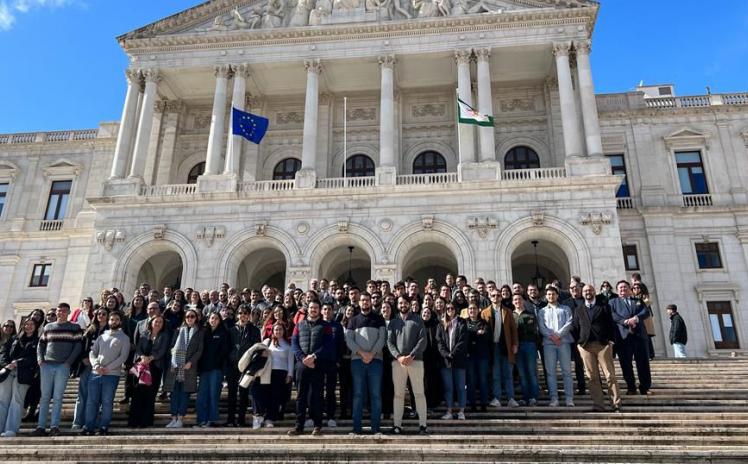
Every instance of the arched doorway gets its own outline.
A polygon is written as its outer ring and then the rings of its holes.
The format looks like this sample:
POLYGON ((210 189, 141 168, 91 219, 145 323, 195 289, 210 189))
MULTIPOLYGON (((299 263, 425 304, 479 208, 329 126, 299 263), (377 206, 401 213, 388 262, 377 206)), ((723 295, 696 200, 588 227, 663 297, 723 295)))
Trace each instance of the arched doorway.
POLYGON ((138 285, 144 282, 150 284, 152 288, 160 291, 166 286, 170 286, 173 288, 180 288, 182 282, 183 264, 180 255, 175 251, 163 251, 155 254, 146 260, 139 269, 137 276, 137 281, 138 285))
POLYGON ((402 262, 402 272, 401 274, 403 278, 411 277, 420 283, 424 283, 430 278, 434 278, 439 283, 444 282, 447 273, 458 274, 458 263, 457 259, 449 248, 442 244, 433 242, 424 242, 409 250, 402 262))
POLYGON ((349 245, 336 247, 329 251, 320 262, 319 270, 318 274, 319 278, 327 278, 331 280, 335 279, 339 283, 347 282, 351 280, 362 289, 365 284, 365 282, 371 278, 371 259, 367 251, 358 246, 349 245))
POLYGON ((549 240, 533 239, 529 238, 525 241, 521 242, 513 252, 511 261, 512 265, 512 281, 521 283, 525 286, 532 282, 543 286, 557 278, 563 286, 567 286, 571 278, 568 258, 563 250, 557 245, 549 240), (538 274, 541 279, 535 279, 538 274))
POLYGON ((243 259, 239 265, 236 280, 236 284, 237 288, 242 288, 259 289, 266 284, 276 288, 285 289, 286 259, 284 255, 281 251, 274 248, 260 248, 251 252, 243 259))

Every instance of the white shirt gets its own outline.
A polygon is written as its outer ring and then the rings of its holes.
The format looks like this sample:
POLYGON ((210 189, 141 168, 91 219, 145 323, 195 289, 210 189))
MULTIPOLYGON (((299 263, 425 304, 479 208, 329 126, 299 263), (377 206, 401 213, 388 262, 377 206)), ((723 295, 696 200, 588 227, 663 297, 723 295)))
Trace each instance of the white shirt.
POLYGON ((495 321, 494 334, 494 343, 499 343, 501 335, 503 323, 502 313, 501 306, 497 309, 493 308, 495 321))
POLYGON ((272 343, 270 338, 268 338, 263 342, 268 346, 271 355, 272 369, 275 370, 286 370, 290 376, 293 371, 294 362, 294 358, 291 346, 285 339, 281 339, 277 347, 272 343))

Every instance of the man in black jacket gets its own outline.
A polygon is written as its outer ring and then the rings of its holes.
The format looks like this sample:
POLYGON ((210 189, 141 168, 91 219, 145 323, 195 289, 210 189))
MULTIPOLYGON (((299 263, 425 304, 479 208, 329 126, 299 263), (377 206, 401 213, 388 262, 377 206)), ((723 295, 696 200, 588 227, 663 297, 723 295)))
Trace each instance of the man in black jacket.
POLYGON ((669 336, 669 341, 673 348, 674 352, 674 357, 679 358, 683 358, 687 357, 686 349, 687 339, 687 329, 684 321, 678 312, 677 306, 674 304, 670 304, 666 308, 671 321, 671 326, 669 336))
POLYGON ((250 323, 251 309, 245 306, 241 306, 239 310, 239 316, 238 323, 229 330, 232 348, 229 365, 227 369, 228 399, 228 414, 227 427, 233 427, 237 425, 236 419, 237 395, 239 404, 238 419, 238 425, 244 427, 246 424, 246 412, 248 404, 249 389, 241 388, 239 384, 241 373, 238 368, 238 362, 245 353, 255 344, 261 342, 261 336, 260 331, 257 327, 250 323))
POLYGON ((589 388, 593 403, 593 411, 605 411, 605 404, 599 376, 599 367, 603 370, 614 411, 620 411, 621 400, 617 384, 613 359, 613 343, 616 328, 609 305, 597 299, 595 287, 591 285, 585 285, 581 293, 585 300, 574 309, 572 324, 572 332, 578 342, 578 348, 589 382, 589 388))

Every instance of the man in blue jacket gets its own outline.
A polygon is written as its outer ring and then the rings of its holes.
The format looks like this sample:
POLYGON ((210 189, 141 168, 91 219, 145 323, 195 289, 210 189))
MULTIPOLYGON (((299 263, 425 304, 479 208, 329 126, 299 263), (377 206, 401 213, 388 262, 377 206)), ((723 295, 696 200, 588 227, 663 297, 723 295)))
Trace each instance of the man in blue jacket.
POLYGON ((639 380, 639 392, 643 395, 647 394, 651 386, 651 378, 649 358, 648 337, 643 321, 650 316, 646 306, 638 299, 631 296, 630 284, 623 279, 616 286, 618 297, 609 301, 612 312, 612 315, 617 327, 615 345, 623 376, 627 384, 628 394, 637 394, 636 384, 633 371, 632 358, 636 361, 637 373, 639 380))

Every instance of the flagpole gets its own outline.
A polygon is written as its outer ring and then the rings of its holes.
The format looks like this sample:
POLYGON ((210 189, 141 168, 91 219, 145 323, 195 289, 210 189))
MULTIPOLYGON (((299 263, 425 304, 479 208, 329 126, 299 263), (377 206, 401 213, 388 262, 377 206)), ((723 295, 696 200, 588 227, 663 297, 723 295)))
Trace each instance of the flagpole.
POLYGON ((460 114, 459 97, 459 88, 456 88, 456 106, 457 110, 456 117, 456 127, 458 142, 458 163, 460 163, 462 159, 461 152, 462 147, 461 142, 460 130, 459 121, 460 114))
POLYGON ((345 180, 347 177, 347 97, 344 97, 344 134, 343 138, 344 148, 344 155, 343 176, 345 180))

